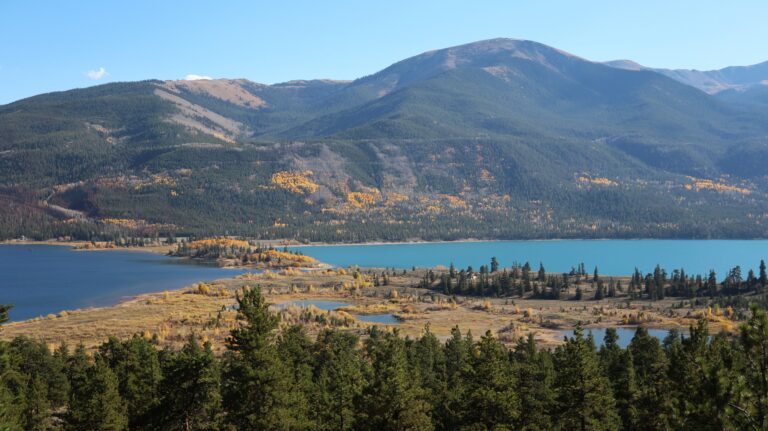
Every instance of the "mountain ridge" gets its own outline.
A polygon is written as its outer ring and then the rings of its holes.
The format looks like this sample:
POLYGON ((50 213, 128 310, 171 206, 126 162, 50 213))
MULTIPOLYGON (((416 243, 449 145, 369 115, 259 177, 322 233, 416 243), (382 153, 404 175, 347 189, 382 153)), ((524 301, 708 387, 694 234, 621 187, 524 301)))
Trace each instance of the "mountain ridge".
POLYGON ((354 81, 302 80, 266 85, 243 79, 126 82, 41 95, 0 106, 0 198, 13 204, 3 210, 8 220, 26 213, 25 220, 0 226, 0 237, 27 235, 109 235, 156 231, 192 234, 238 233, 261 238, 286 237, 315 240, 424 239, 554 237, 743 237, 768 236, 765 223, 768 168, 753 162, 768 156, 768 112, 758 92, 745 102, 741 94, 714 96, 653 70, 626 70, 579 57, 534 41, 493 39, 421 53, 354 81), (81 212, 78 221, 51 207, 81 212))

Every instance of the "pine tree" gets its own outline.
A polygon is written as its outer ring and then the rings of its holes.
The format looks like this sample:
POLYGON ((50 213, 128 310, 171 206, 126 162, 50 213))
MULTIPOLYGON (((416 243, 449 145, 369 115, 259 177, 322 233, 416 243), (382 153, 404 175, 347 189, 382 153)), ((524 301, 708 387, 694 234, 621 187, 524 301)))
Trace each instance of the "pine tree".
POLYGON ((670 427, 670 420, 674 413, 670 396, 670 388, 667 376, 668 366, 668 361, 657 338, 650 336, 645 328, 639 326, 628 348, 632 355, 638 389, 638 398, 635 404, 638 412, 638 422, 648 429, 666 429, 670 427))
POLYGON ((129 424, 134 428, 145 426, 150 423, 155 409, 159 403, 158 390, 162 376, 160 363, 156 346, 139 335, 135 335, 127 341, 121 341, 112 337, 99 348, 99 355, 110 367, 118 378, 121 397, 125 400, 129 414, 129 424))
POLYGON ((278 355, 286 364, 289 369, 293 408, 292 413, 297 427, 305 429, 315 428, 309 417, 309 406, 308 395, 314 390, 312 378, 313 361, 312 354, 312 344, 303 325, 294 325, 284 330, 279 337, 277 345, 278 355))
POLYGON ((574 332, 574 337, 567 340, 564 345, 557 348, 554 356, 557 375, 555 382, 557 415, 556 416, 558 423, 556 428, 572 430, 618 430, 620 425, 610 384, 601 372, 592 344, 583 337, 583 331, 579 326, 574 332))
POLYGON ((258 288, 247 288, 237 296, 238 308, 237 319, 240 323, 231 333, 226 342, 228 351, 224 358, 224 368, 222 388, 223 403, 228 411, 226 419, 233 427, 241 429, 294 429, 300 425, 304 416, 295 412, 296 398, 291 381, 290 371, 278 355, 273 338, 279 317, 268 310, 268 306, 258 288))
POLYGON ((527 339, 520 339, 514 352, 514 368, 517 381, 517 389, 520 402, 520 414, 516 422, 515 429, 534 431, 543 431, 552 429, 553 408, 555 404, 555 393, 553 388, 555 373, 550 353, 546 351, 538 351, 532 333, 529 333, 527 339))
POLYGON ((638 394, 636 379, 631 351, 622 349, 618 344, 618 335, 615 328, 607 328, 602 347, 599 353, 600 363, 604 373, 610 381, 617 409, 622 422, 623 428, 629 430, 638 428, 637 412, 635 406, 638 394))
POLYGON ((469 424, 477 425, 481 424, 487 429, 511 429, 520 414, 519 399, 517 395, 515 376, 505 347, 494 338, 490 330, 481 338, 476 347, 476 355, 473 361, 473 369, 466 400, 470 414, 465 419, 469 419, 469 424))
POLYGON ((163 381, 159 389, 160 403, 157 413, 161 415, 161 428, 169 430, 181 430, 185 431, 209 429, 216 429, 218 421, 218 415, 221 410, 221 402, 219 389, 220 379, 218 363, 208 342, 201 348, 194 335, 190 335, 185 344, 179 352, 169 353, 163 362, 163 381))
POLYGON ((604 287, 602 280, 601 280, 597 282, 597 286, 595 290, 595 294, 594 299, 596 300, 600 300, 604 299, 605 296, 604 287))
POLYGON ((124 401, 120 398, 118 387, 118 380, 104 360, 98 359, 91 365, 82 345, 77 348, 70 362, 68 371, 71 388, 71 395, 66 425, 66 429, 88 431, 119 431, 128 429, 128 419, 124 401))
POLYGON ((42 431, 49 430, 52 424, 51 407, 48 398, 48 388, 46 384, 39 375, 31 378, 26 393, 24 417, 24 429, 28 431, 42 431))
MULTIPOLYGON (((431 406, 438 406, 442 404, 446 388, 446 362, 445 353, 441 344, 437 337, 430 330, 429 322, 425 327, 424 332, 421 337, 410 344, 409 364, 412 363, 418 374, 420 385, 426 392, 426 397, 431 406)), ((432 411, 432 415, 433 423, 438 423, 443 419, 438 416, 436 411, 432 411)))
POLYGON ((362 404, 359 413, 358 423, 363 424, 366 429, 385 430, 432 430, 433 426, 430 419, 430 406, 426 399, 426 393, 409 374, 405 343, 397 334, 389 333, 385 334, 373 335, 366 341, 366 352, 372 363, 362 397, 362 404))
POLYGON ((311 401, 312 417, 318 430, 352 430, 355 424, 356 403, 360 398, 364 384, 362 356, 357 348, 359 340, 357 336, 353 334, 330 330, 325 330, 318 336, 318 340, 315 346, 315 363, 314 367, 315 383, 315 391, 311 401))
POLYGON ((733 391, 736 396, 732 404, 735 414, 734 420, 741 424, 742 429, 753 429, 764 430, 768 429, 768 315, 764 309, 760 309, 756 306, 752 306, 750 319, 741 328, 739 343, 743 356, 742 373, 744 380, 733 382, 733 391))
POLYGON ((439 407, 439 413, 435 416, 440 417, 444 429, 459 429, 465 422, 468 408, 465 402, 468 386, 465 381, 473 372, 471 361, 473 350, 472 342, 470 337, 463 338, 458 326, 451 329, 451 337, 446 341, 444 349, 446 361, 446 390, 443 402, 439 407))

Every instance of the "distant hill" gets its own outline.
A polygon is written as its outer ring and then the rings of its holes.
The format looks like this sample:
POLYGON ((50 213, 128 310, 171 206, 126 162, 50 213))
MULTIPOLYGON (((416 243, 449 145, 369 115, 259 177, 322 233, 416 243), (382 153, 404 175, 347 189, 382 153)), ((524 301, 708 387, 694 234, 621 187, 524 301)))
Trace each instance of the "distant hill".
MULTIPOLYGON (((347 241, 411 239, 601 237, 768 237, 766 193, 768 120, 760 85, 722 91, 714 96, 665 73, 628 64, 599 64, 532 41, 495 39, 423 53, 355 81, 310 80, 264 85, 241 79, 125 82, 41 95, 0 106, 0 200, 4 201, 1 237, 74 235, 78 237, 149 234, 243 234, 248 236, 347 241)), ((720 71, 735 86, 752 82, 760 69, 720 71)))
POLYGON ((768 61, 754 65, 746 66, 734 66, 716 70, 704 71, 681 69, 648 68, 629 60, 618 60, 604 63, 610 66, 628 70, 649 70, 657 72, 683 83, 694 87, 711 94, 716 94, 723 91, 734 90, 742 91, 752 87, 768 85, 768 61))

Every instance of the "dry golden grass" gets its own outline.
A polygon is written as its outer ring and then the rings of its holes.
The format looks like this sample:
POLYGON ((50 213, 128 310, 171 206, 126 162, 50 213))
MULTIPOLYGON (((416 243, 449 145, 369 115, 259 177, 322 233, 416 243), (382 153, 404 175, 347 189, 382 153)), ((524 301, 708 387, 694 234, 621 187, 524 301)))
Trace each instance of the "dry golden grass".
MULTIPOLYGON (((199 283, 180 290, 143 295, 112 307, 61 312, 57 315, 4 325, 0 337, 8 339, 18 336, 28 336, 52 344, 66 342, 71 345, 81 343, 91 348, 105 341, 110 335, 125 338, 137 333, 147 337, 156 337, 161 346, 179 346, 188 334, 194 333, 211 341, 217 351, 222 351, 226 337, 235 324, 235 293, 245 286, 260 286, 268 302, 276 304, 300 300, 330 300, 351 304, 336 311, 325 311, 312 307, 287 307, 274 310, 281 314, 281 327, 299 323, 304 324, 312 335, 324 328, 330 327, 362 333, 373 324, 356 320, 352 315, 391 313, 401 321, 397 327, 401 334, 414 337, 419 336, 427 325, 440 339, 446 339, 455 325, 478 336, 490 329, 506 342, 512 343, 531 332, 542 345, 551 346, 562 342, 562 331, 572 329, 578 322, 587 327, 605 327, 643 324, 652 327, 685 329, 702 317, 709 319, 712 332, 735 331, 738 325, 731 318, 733 311, 702 308, 684 308, 672 307, 680 300, 666 300, 653 302, 633 301, 629 306, 622 297, 595 301, 586 299, 580 301, 507 298, 449 298, 434 292, 413 288, 424 275, 422 270, 389 276, 390 286, 354 288, 356 280, 370 276, 366 271, 317 270, 306 272, 299 271, 252 273, 208 283, 199 283)), ((588 286, 583 285, 585 299, 591 296, 588 286)))

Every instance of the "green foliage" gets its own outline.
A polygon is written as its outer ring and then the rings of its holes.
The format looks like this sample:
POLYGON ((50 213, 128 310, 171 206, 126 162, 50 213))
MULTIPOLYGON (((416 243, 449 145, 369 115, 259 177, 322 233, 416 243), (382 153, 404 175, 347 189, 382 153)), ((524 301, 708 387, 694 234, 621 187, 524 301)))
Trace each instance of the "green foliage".
POLYGON ((768 212, 765 195, 766 118, 763 92, 749 96, 750 103, 728 103, 651 71, 627 71, 583 60, 533 42, 492 40, 413 57, 355 82, 306 81, 264 86, 240 80, 229 83, 265 102, 266 106, 242 106, 206 93, 157 81, 117 83, 31 97, 0 108, 0 238, 69 236, 89 240, 125 234, 92 219, 123 218, 147 220, 155 233, 207 236, 228 233, 257 238, 291 238, 310 241, 343 241, 482 238, 709 238, 713 237, 748 238, 768 236, 767 223, 753 215, 768 212), (366 187, 409 195, 409 202, 349 213, 323 212, 327 205, 339 210, 349 190, 366 187), (320 191, 308 197, 271 186, 271 174, 305 165, 324 170, 320 191), (225 132, 202 114, 193 118, 206 128, 195 128, 174 119, 183 114, 178 104, 160 96, 170 91, 197 112, 209 112, 241 126, 242 133, 225 132), (688 175, 716 180, 726 175, 741 187, 743 179, 754 193, 685 190, 688 175), (437 216, 417 199, 462 194, 472 211, 447 207, 437 216), (581 177, 612 179, 614 186, 581 184, 581 177), (75 220, 55 206, 83 212, 89 219, 75 220), (489 196, 506 199, 502 206, 487 205, 489 196), (152 181, 157 174, 174 180, 170 183, 152 181))
POLYGON ((619 430, 620 420, 615 408, 615 400, 608 380, 600 369, 596 353, 591 342, 584 338, 581 328, 577 328, 573 338, 566 340, 565 345, 556 349, 554 356, 554 363, 558 373, 555 382, 557 414, 560 429, 587 430, 619 430))
POLYGON ((227 406, 228 412, 225 420, 238 429, 288 429, 301 428, 307 425, 306 400, 297 390, 289 363, 281 359, 274 341, 275 332, 279 317, 270 311, 259 288, 247 288, 236 298, 239 306, 237 318, 241 325, 231 331, 231 335, 227 340, 228 353, 224 360, 224 370, 222 386, 223 403, 227 406))
POLYGON ((639 327, 628 348, 619 347, 616 331, 609 329, 599 351, 591 337, 585 338, 581 329, 554 350, 539 349, 532 335, 519 339, 511 351, 489 332, 477 340, 455 328, 443 344, 427 328, 417 339, 401 338, 397 332, 371 328, 362 344, 356 334, 326 329, 312 342, 301 327, 288 327, 277 333, 278 322, 256 287, 239 296, 240 319, 221 358, 192 334, 180 350, 162 349, 137 336, 125 340, 109 339, 91 358, 81 345, 71 354, 64 345, 52 353, 40 342, 21 338, 0 344, 0 430, 217 430, 242 429, 397 430, 414 429, 625 430, 688 429, 704 430, 761 429, 768 425, 768 393, 765 375, 768 364, 768 313, 756 307, 737 339, 710 335, 703 319, 683 337, 674 331, 661 343, 639 327))
POLYGON ((159 406, 155 412, 154 420, 161 423, 160 429, 171 430, 216 429, 220 423, 221 403, 219 364, 212 351, 209 343, 200 346, 195 336, 191 334, 180 352, 167 352, 163 361, 163 379, 158 391, 160 400, 159 406))

